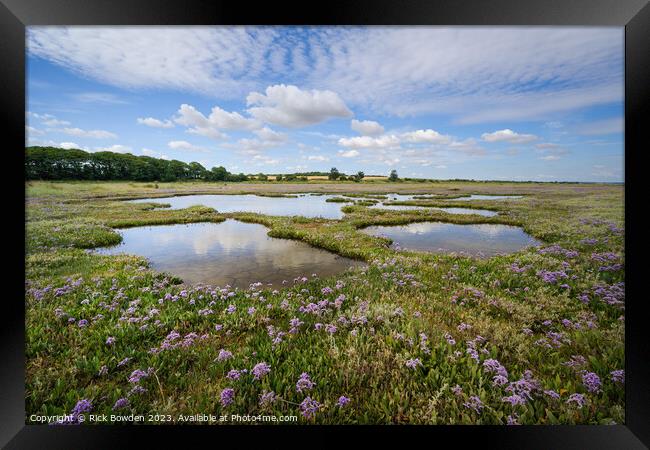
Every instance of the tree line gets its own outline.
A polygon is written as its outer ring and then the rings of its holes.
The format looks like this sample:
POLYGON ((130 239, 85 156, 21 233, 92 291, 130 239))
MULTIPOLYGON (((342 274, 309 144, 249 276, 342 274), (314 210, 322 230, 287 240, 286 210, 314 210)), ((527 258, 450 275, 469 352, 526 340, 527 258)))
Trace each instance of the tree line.
POLYGON ((170 181, 193 180, 218 181, 248 181, 248 177, 242 173, 233 175, 222 166, 207 169, 197 162, 186 163, 181 161, 161 159, 147 156, 136 156, 129 153, 124 154, 105 151, 92 153, 77 149, 64 149, 52 147, 35 147, 26 147, 25 162, 25 175, 27 180, 58 180, 63 179, 86 180, 123 180, 146 181, 170 181))

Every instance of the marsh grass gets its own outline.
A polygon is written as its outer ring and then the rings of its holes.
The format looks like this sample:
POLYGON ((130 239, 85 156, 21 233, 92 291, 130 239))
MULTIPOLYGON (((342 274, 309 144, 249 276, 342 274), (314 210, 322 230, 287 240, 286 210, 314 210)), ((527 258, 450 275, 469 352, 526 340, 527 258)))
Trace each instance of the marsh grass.
POLYGON ((274 217, 249 213, 221 214, 206 206, 175 210, 144 203, 127 203, 114 198, 149 197, 155 191, 168 195, 224 191, 241 193, 241 184, 159 183, 158 189, 139 183, 32 183, 27 184, 26 249, 26 414, 68 414, 80 399, 91 399, 94 413, 112 413, 116 400, 128 397, 128 406, 118 413, 185 414, 298 414, 302 423, 507 424, 607 424, 624 422, 624 384, 613 380, 611 372, 624 368, 624 276, 623 191, 622 186, 586 185, 447 183, 385 185, 283 184, 246 185, 247 191, 279 194, 320 191, 374 199, 382 190, 439 195, 482 193, 527 195, 516 201, 415 200, 399 204, 492 209, 501 212, 496 216, 456 215, 433 209, 421 211, 378 210, 359 203, 343 206, 345 217, 341 221, 298 217, 274 217), (181 279, 152 271, 142 257, 98 255, 87 249, 120 243, 116 228, 172 223, 219 222, 229 218, 265 225, 273 237, 294 239, 368 263, 327 280, 307 274, 276 291, 259 285, 247 290, 183 285, 181 279), (441 221, 460 224, 489 223, 516 225, 545 242, 544 249, 529 248, 513 254, 480 259, 461 256, 397 251, 389 248, 390 241, 360 232, 366 226, 404 224, 419 221, 441 221), (494 374, 484 362, 494 359, 507 370, 509 385, 494 385, 494 374), (503 400, 526 383, 534 385, 521 405, 513 405, 503 400), (313 418, 303 418, 299 404, 308 396, 321 404, 313 418), (310 391, 297 392, 296 384, 303 371, 317 384, 310 391), (259 362, 270 364, 271 371, 256 381, 249 372, 259 362), (593 371, 602 381, 597 391, 590 391, 582 376, 593 371), (264 406, 259 401, 263 391, 272 391, 283 400, 264 406), (234 388, 234 403, 223 407, 219 398, 224 388, 234 388), (180 345, 162 350, 171 332, 178 332, 180 345), (136 383, 128 381, 134 370, 147 371, 153 371, 136 383), (226 377, 232 369, 248 369, 237 381, 226 377), (574 393, 585 397, 582 407, 569 400, 574 393), (232 352, 231 359, 218 360, 221 348, 232 352), (477 411, 469 407, 476 396, 484 406, 477 411), (345 407, 335 405, 342 394, 351 400, 345 407), (146 390, 128 395, 136 385, 146 390), (328 300, 325 307, 306 307, 328 300), (543 392, 556 391, 558 400, 543 392), (303 324, 292 327, 294 317, 303 324))

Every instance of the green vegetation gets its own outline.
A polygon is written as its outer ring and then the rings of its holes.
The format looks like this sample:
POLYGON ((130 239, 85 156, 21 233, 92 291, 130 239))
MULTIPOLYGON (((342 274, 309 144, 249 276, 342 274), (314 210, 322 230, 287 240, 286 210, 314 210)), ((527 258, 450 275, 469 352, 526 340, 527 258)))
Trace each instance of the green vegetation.
POLYGON ((298 423, 527 424, 608 424, 624 422, 624 268, 623 187, 612 185, 447 182, 395 183, 256 184, 87 182, 27 182, 26 329, 26 415, 70 413, 81 400, 90 400, 94 414, 168 414, 171 420, 196 413, 298 415, 298 423), (187 286, 171 275, 154 272, 140 256, 101 256, 86 249, 120 242, 114 228, 169 223, 218 222, 230 217, 267 226, 272 237, 295 239, 366 262, 367 266, 327 279, 307 278, 276 289, 258 286, 246 291, 187 286), (459 223, 493 223, 517 225, 547 245, 487 259, 392 250, 388 241, 358 231, 368 225, 408 223, 429 220, 459 223), (248 213, 219 214, 206 206, 173 211, 150 203, 125 203, 121 199, 193 193, 250 193, 287 196, 301 192, 333 193, 362 200, 342 207, 346 215, 341 221, 298 217, 274 217, 248 213), (452 215, 435 209, 405 211, 369 209, 367 203, 396 191, 421 197, 402 204, 494 209, 499 216, 452 215), (473 194, 524 195, 517 201, 482 200, 459 202, 451 198, 473 194))
POLYGON ((182 180, 224 181, 247 181, 248 177, 243 174, 231 174, 223 167, 214 167, 209 171, 197 162, 186 163, 176 160, 169 160, 110 152, 102 152, 90 153, 76 149, 65 149, 50 147, 27 147, 25 157, 26 180, 112 180, 159 181, 168 182, 182 180))

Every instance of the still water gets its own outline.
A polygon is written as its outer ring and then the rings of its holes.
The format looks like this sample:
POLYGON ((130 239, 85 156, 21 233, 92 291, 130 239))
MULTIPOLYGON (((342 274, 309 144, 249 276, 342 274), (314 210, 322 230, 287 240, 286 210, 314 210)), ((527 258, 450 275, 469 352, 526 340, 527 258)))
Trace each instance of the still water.
POLYGON ((520 227, 496 224, 479 224, 463 225, 435 222, 422 222, 399 226, 374 226, 361 230, 368 234, 390 238, 393 242, 393 247, 403 249, 434 252, 438 253, 447 252, 466 253, 472 255, 492 256, 501 253, 510 253, 515 252, 527 246, 541 244, 541 242, 527 234, 520 227))
POLYGON ((187 283, 246 288, 254 282, 271 283, 275 287, 281 287, 286 279, 287 285, 292 284, 294 278, 303 276, 311 278, 314 273, 321 277, 336 275, 353 266, 357 266, 363 263, 339 256, 298 241, 268 237, 268 228, 258 224, 250 224, 230 219, 220 223, 207 223, 138 227, 119 230, 124 240, 117 246, 99 249, 98 252, 105 254, 127 253, 143 256, 150 260, 152 268, 159 271, 169 272, 183 279, 187 283))
POLYGON ((326 202, 326 199, 340 196, 332 195, 302 195, 295 197, 267 197, 247 194, 245 195, 194 195, 159 198, 155 198, 132 200, 132 202, 142 203, 146 202, 171 204, 171 209, 182 209, 197 205, 201 205, 213 208, 219 212, 227 213, 232 212, 250 212, 268 215, 281 216, 301 216, 314 218, 318 217, 330 219, 341 219, 344 215, 340 208, 347 203, 326 202))
POLYGON ((487 217, 491 217, 497 215, 499 212, 482 209, 461 208, 449 207, 451 208, 435 207, 430 207, 407 205, 378 204, 377 204, 370 207, 372 208, 376 208, 394 210, 439 210, 444 211, 450 214, 474 214, 487 217))

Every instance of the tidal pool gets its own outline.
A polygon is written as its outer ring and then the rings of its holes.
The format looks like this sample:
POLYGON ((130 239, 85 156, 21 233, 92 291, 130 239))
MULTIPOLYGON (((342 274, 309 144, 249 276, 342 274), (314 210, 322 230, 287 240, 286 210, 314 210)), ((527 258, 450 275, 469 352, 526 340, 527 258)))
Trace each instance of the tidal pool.
POLYGON ((170 209, 182 209, 197 205, 201 205, 213 208, 219 212, 250 212, 268 215, 281 216, 301 216, 313 218, 318 217, 330 219, 341 219, 344 215, 340 208, 348 203, 326 202, 327 198, 340 197, 336 195, 321 195, 301 194, 296 197, 268 197, 249 194, 241 195, 226 195, 212 194, 210 195, 192 195, 131 200, 131 202, 141 203, 146 202, 171 204, 170 209))
POLYGON ((401 205, 383 204, 381 203, 370 206, 370 208, 374 208, 394 210, 424 210, 428 209, 439 210, 452 214, 474 214, 487 217, 497 216, 498 212, 482 209, 460 208, 451 207, 447 208, 439 207, 417 206, 409 205, 401 205))
POLYGON ((519 199, 523 196, 511 195, 485 195, 471 194, 471 195, 467 197, 451 198, 447 200, 459 201, 476 200, 500 200, 515 199, 519 199))
POLYGON ((393 248, 444 253, 456 252, 479 256, 493 256, 497 254, 515 252, 527 246, 542 244, 541 242, 527 234, 519 227, 497 224, 479 224, 463 225, 438 222, 421 222, 400 226, 374 226, 361 230, 365 233, 376 236, 387 237, 393 241, 393 248))
POLYGON ((168 272, 181 278, 187 283, 248 288, 250 284, 259 282, 281 288, 285 279, 289 286, 297 276, 311 278, 313 273, 322 278, 338 274, 349 268, 363 263, 312 247, 303 242, 269 237, 267 228, 258 224, 251 224, 229 219, 220 223, 202 223, 138 227, 119 230, 124 241, 116 246, 98 249, 98 253, 107 254, 128 253, 147 257, 155 270, 168 272))

